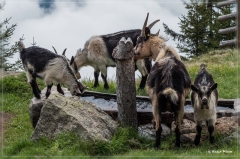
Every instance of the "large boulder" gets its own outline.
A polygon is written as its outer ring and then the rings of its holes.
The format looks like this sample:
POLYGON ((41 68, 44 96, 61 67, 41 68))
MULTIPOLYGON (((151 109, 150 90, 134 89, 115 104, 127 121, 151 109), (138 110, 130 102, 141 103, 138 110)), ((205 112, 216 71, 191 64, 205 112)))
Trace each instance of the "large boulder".
POLYGON ((99 108, 97 108, 94 104, 79 99, 79 97, 66 97, 60 94, 51 94, 48 98, 44 103, 43 108, 42 106, 40 117, 36 125, 33 133, 31 137, 33 140, 38 139, 42 137, 52 138, 61 133, 66 132, 72 132, 76 133, 83 139, 92 141, 99 140, 108 141, 114 133, 117 127, 117 122, 112 119, 112 118, 99 108))

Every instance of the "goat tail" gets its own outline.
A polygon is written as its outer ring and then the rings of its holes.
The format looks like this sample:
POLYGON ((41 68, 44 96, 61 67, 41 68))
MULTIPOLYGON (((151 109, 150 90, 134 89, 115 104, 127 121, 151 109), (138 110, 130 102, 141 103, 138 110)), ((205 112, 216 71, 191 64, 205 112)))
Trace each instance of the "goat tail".
POLYGON ((164 88, 163 94, 169 98, 171 102, 175 104, 176 106, 179 99, 177 92, 173 89, 169 87, 165 89, 164 88))
POLYGON ((21 52, 25 47, 25 46, 22 41, 18 41, 18 45, 17 43, 19 51, 21 52))

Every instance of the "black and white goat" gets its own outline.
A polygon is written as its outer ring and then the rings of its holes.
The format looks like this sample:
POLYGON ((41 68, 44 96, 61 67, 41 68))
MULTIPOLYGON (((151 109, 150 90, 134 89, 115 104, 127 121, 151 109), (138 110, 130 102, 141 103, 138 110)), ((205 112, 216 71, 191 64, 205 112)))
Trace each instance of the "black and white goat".
POLYGON ((146 27, 148 19, 148 13, 141 33, 142 34, 138 37, 137 44, 134 49, 135 51, 135 58, 137 59, 141 58, 152 57, 155 62, 150 72, 148 77, 146 86, 148 95, 151 99, 153 112, 153 123, 156 131, 156 135, 155 146, 157 149, 160 145, 160 142, 162 129, 161 124, 161 113, 166 111, 173 112, 175 116, 176 124, 175 135, 176 133, 176 141, 175 146, 180 147, 181 122, 184 114, 184 109, 185 99, 189 93, 190 89, 191 81, 188 73, 178 54, 173 47, 167 47, 162 39, 155 35, 150 34, 150 28, 146 27))
MULTIPOLYGON (((104 84, 104 88, 107 89, 109 88, 107 81, 107 67, 112 66, 110 67, 115 67, 115 61, 113 57, 112 56, 113 49, 117 46, 117 44, 122 37, 126 37, 124 38, 130 37, 135 47, 137 39, 137 37, 140 35, 141 31, 140 29, 136 29, 134 30, 130 30, 122 31, 111 34, 96 36, 91 37, 85 44, 83 50, 79 49, 76 54, 75 59, 76 65, 77 63, 77 68, 80 69, 81 67, 91 65, 94 69, 94 75, 95 79, 94 86, 92 87, 96 87, 100 84, 98 84, 98 79, 99 73, 101 70, 101 76, 103 80, 104 84)), ((138 60, 136 62, 135 68, 139 70, 142 75, 142 79, 140 84, 139 87, 141 89, 145 88, 145 85, 148 74, 152 66, 151 62, 152 61, 149 58, 138 60)), ((158 23, 158 20, 147 26, 150 30, 157 21, 158 23)))
MULTIPOLYGON (((20 41, 18 42, 18 46, 20 53, 20 57, 22 61, 24 69, 25 69, 28 80, 32 88, 33 93, 36 98, 40 99, 40 94, 41 92, 37 85, 36 80, 37 77, 43 79, 47 87, 46 97, 47 99, 51 92, 51 88, 54 82, 55 83, 59 84, 61 83, 66 85, 69 89, 72 95, 74 95, 79 96, 83 91, 85 87, 79 82, 78 82, 74 73, 71 67, 64 56, 58 55, 46 49, 34 46, 26 48, 25 48, 24 44, 20 41)), ((63 94, 63 91, 58 88, 58 92, 63 94)), ((74 61, 74 58, 72 58, 71 65, 74 61)))
POLYGON ((201 64, 200 69, 194 81, 194 84, 190 86, 192 90, 191 95, 191 101, 192 105, 194 108, 194 118, 196 125, 196 130, 197 132, 194 140, 194 144, 197 145, 200 143, 201 134, 202 128, 202 122, 205 120, 208 128, 210 144, 214 142, 214 128, 216 121, 216 109, 218 98, 217 83, 215 83, 211 74, 207 72, 205 64, 201 64))

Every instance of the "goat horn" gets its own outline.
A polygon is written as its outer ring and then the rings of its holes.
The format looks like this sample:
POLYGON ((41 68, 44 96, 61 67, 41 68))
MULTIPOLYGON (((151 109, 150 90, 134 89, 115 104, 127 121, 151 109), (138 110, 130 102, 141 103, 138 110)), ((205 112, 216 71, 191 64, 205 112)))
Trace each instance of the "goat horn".
POLYGON ((58 54, 55 48, 52 46, 52 47, 54 50, 56 54, 58 54))
POLYGON ((156 20, 149 25, 148 28, 151 29, 156 23, 160 21, 159 19, 157 20, 156 20))
POLYGON ((160 28, 157 33, 156 32, 155 36, 158 36, 160 31, 160 28))
POLYGON ((65 55, 65 51, 66 53, 67 48, 65 48, 62 54, 64 57, 65 55))
POLYGON ((147 17, 146 18, 142 29, 141 36, 145 36, 145 29, 147 24, 149 13, 147 13, 147 17))

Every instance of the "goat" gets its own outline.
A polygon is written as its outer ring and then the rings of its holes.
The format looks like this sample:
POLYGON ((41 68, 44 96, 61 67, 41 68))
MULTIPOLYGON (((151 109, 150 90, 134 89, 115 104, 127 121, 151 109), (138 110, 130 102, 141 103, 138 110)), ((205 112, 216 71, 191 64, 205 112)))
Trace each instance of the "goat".
MULTIPOLYGON (((40 92, 41 92, 37 85, 36 80, 37 77, 43 79, 46 85, 47 85, 46 98, 50 95, 53 82, 59 84, 61 83, 66 85, 69 89, 71 94, 74 95, 78 96, 83 92, 85 88, 81 83, 77 81, 76 77, 74 74, 72 69, 64 56, 58 55, 46 49, 34 46, 26 48, 22 42, 23 41, 19 41, 18 44, 18 48, 20 52, 20 58, 22 61, 25 72, 26 70, 26 74, 28 81, 31 85, 34 96, 38 99, 40 99, 40 92)), ((63 94, 63 91, 62 91, 58 89, 58 92, 63 94)), ((73 60, 69 63, 71 64, 75 61, 73 60)), ((73 56, 72 59, 74 59, 73 56)))
POLYGON ((201 64, 200 66, 200 70, 197 75, 194 81, 194 85, 191 85, 192 92, 191 93, 191 102, 194 109, 194 118, 196 125, 196 130, 197 132, 194 140, 194 144, 197 145, 200 143, 201 134, 202 126, 202 122, 205 121, 208 127, 209 136, 210 143, 214 143, 214 128, 216 121, 216 109, 218 98, 217 83, 215 83, 211 74, 206 70, 206 66, 205 64, 201 64))
MULTIPOLYGON (((62 54, 62 56, 65 56, 69 64, 71 65, 77 79, 80 79, 81 77, 80 73, 79 72, 76 64, 74 60, 74 57, 71 58, 71 61, 67 58, 65 54, 67 49, 68 48, 65 48, 62 54)), ((52 48, 53 48, 55 53, 58 54, 55 48, 52 46, 52 48)))
POLYGON ((153 117, 153 123, 156 133, 155 148, 159 148, 161 141, 160 142, 162 129, 161 124, 161 113, 166 111, 173 112, 175 116, 176 124, 175 135, 176 133, 176 141, 175 146, 180 147, 181 122, 184 114, 184 109, 185 99, 189 93, 190 89, 191 81, 188 73, 184 65, 181 61, 180 57, 174 48, 166 46, 163 40, 155 34, 150 34, 150 28, 146 27, 148 19, 148 13, 142 29, 141 35, 138 37, 136 46, 134 47, 135 55, 136 60, 140 58, 152 57, 155 62, 149 74, 146 85, 147 93, 150 98, 152 103, 153 117))
MULTIPOLYGON (((101 70, 101 76, 103 80, 104 84, 104 88, 107 89, 109 88, 107 81, 107 67, 112 66, 110 67, 115 67, 115 61, 113 57, 112 56, 113 49, 117 46, 117 44, 122 37, 130 37, 135 47, 137 38, 140 35, 141 31, 140 29, 132 29, 134 30, 130 30, 122 31, 111 34, 96 36, 91 37, 89 40, 87 40, 84 46, 83 50, 79 49, 76 54, 75 59, 76 65, 77 63, 77 68, 79 69, 84 66, 91 65, 94 69, 94 75, 95 81, 93 87, 96 87, 100 84, 98 84, 98 79, 99 73, 101 70)), ((152 66, 150 59, 146 58, 148 59, 138 60, 136 61, 135 70, 139 70, 142 75, 142 79, 140 85, 139 84, 139 89, 144 89, 145 87, 146 80, 149 72, 152 66)), ((148 26, 150 30, 152 27, 157 21, 156 21, 151 24, 148 26)))

